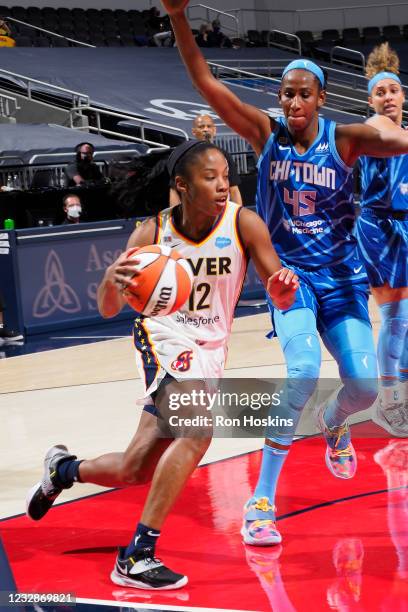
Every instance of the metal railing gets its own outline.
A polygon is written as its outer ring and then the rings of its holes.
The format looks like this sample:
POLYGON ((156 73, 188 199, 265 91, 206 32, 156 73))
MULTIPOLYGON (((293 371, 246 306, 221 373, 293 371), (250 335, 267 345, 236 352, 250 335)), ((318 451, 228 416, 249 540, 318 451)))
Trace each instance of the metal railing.
POLYGON ((20 108, 16 98, 2 93, 0 95, 0 117, 14 117, 16 113, 20 108))
MULTIPOLYGON (((261 13, 266 16, 263 20, 264 27, 261 28, 272 30, 279 20, 279 16, 287 16, 292 25, 291 27, 292 31, 306 29, 319 30, 319 27, 305 27, 302 23, 302 17, 306 15, 331 14, 336 11, 341 13, 342 28, 347 27, 347 18, 349 18, 350 26, 355 25, 355 21, 350 16, 351 11, 362 10, 372 11, 374 8, 384 10, 384 17, 378 20, 381 25, 392 25, 391 10, 400 7, 407 8, 407 2, 392 3, 364 4, 348 6, 337 6, 321 8, 299 9, 294 10, 286 9, 249 9, 243 8, 229 9, 229 13, 233 13, 237 15, 241 37, 250 29, 256 28, 253 17, 261 13), (250 27, 248 27, 247 15, 251 17, 250 27)), ((340 23, 336 20, 332 27, 340 27, 340 23)), ((357 23, 357 27, 362 27, 364 24, 360 26, 357 23)), ((331 27, 327 25, 323 27, 331 27)), ((401 21, 396 22, 401 24, 401 21)))
POLYGON ((284 32, 280 30, 275 30, 270 31, 268 35, 268 47, 272 45, 281 48, 292 51, 296 51, 300 56, 302 53, 302 46, 301 39, 297 35, 290 33, 284 32), (296 48, 292 46, 280 41, 285 40, 289 41, 293 40, 296 44, 296 48), (278 35, 275 40, 275 34, 279 34, 278 35))
POLYGON ((122 138, 131 141, 149 145, 154 147, 169 148, 168 146, 160 142, 147 139, 145 133, 146 128, 155 130, 168 132, 181 137, 185 140, 189 139, 188 133, 180 128, 164 124, 159 123, 136 117, 133 115, 112 111, 88 105, 78 107, 69 112, 70 127, 79 130, 89 130, 101 134, 105 134, 122 138), (131 121, 140 131, 140 137, 130 135, 102 128, 101 121, 101 116, 114 117, 123 120, 131 121), (96 120, 96 126, 89 125, 76 127, 74 124, 74 117, 77 112, 81 113, 88 112, 95 116, 96 120))
POLYGON ((331 13, 335 11, 340 11, 342 15, 342 19, 343 23, 342 28, 348 27, 346 17, 349 16, 351 11, 366 9, 371 12, 373 8, 385 9, 387 18, 386 17, 387 24, 384 19, 381 21, 382 25, 392 25, 391 20, 391 9, 398 7, 407 7, 407 2, 398 2, 400 3, 376 4, 366 4, 347 6, 328 7, 317 9, 299 9, 295 11, 295 17, 297 20, 296 26, 293 28, 296 30, 301 29, 300 25, 301 23, 301 16, 304 14, 331 13))
MULTIPOLYGON (((0 69, 0 79, 3 74, 6 77, 12 77, 16 80, 13 81, 14 85, 17 79, 23 83, 26 87, 26 92, 28 99, 32 100, 33 84, 39 85, 43 87, 42 92, 50 93, 54 93, 59 96, 63 93, 65 97, 71 98, 72 110, 84 104, 89 106, 90 100, 88 95, 65 88, 57 86, 47 82, 41 81, 37 79, 9 71, 10 70, 0 69)), ((21 82, 16 84, 21 86, 21 82)))
MULTIPOLYGON (((28 190, 34 188, 48 188, 63 189, 67 187, 68 180, 65 171, 67 162, 57 164, 50 164, 15 166, 16 165, 4 166, 0 166, 0 182, 3 186, 4 191, 15 191, 28 190)), ((106 177, 108 173, 108 167, 106 162, 103 161, 99 162, 95 162, 98 166, 103 176, 106 177)))
POLYGON ((242 175, 248 174, 248 155, 254 156, 253 150, 244 138, 236 134, 225 134, 219 133, 215 138, 215 144, 223 149, 232 155, 235 166, 236 164, 237 172, 242 175))
POLYGON ((187 16, 190 22, 199 20, 203 22, 203 17, 191 17, 191 10, 195 8, 200 8, 205 10, 206 17, 205 21, 209 23, 213 20, 210 15, 211 13, 215 14, 217 19, 220 16, 226 17, 234 21, 234 29, 227 24, 223 23, 223 28, 229 30, 234 31, 237 37, 240 37, 241 32, 238 18, 230 13, 207 5, 201 4, 196 4, 187 6, 187 16))
POLYGON ((272 58, 265 58, 249 59, 240 57, 236 59, 224 58, 217 59, 213 58, 209 64, 213 64, 215 66, 220 65, 224 65, 236 68, 250 69, 252 73, 255 70, 259 70, 258 76, 265 73, 269 76, 276 73, 280 74, 283 66, 281 57, 280 59, 272 58))
MULTIPOLYGON (((14 191, 27 190, 31 188, 48 188, 63 189, 67 187, 67 178, 65 171, 67 165, 75 161, 75 153, 68 153, 39 153, 35 154, 29 159, 28 163, 23 159, 17 156, 0 156, 0 184, 6 187, 5 191, 14 191), (41 163, 41 159, 63 159, 63 161, 57 162, 41 163), (7 164, 11 160, 13 160, 14 164, 7 164), (22 164, 16 165, 17 160, 22 164), (6 165, 2 165, 5 161, 6 165)), ((141 152, 137 149, 128 149, 121 150, 103 149, 94 152, 94 160, 101 172, 104 178, 108 178, 109 174, 109 163, 113 156, 121 154, 139 156, 141 152), (102 156, 101 160, 95 159, 102 156)))
POLYGON ((95 46, 84 42, 61 35, 57 33, 26 22, 20 20, 12 17, 7 16, 7 21, 11 21, 20 24, 24 25, 25 27, 34 29, 52 36, 57 38, 61 38, 68 41, 68 42, 72 42, 78 45, 88 47, 95 48, 95 46))
MULTIPOLYGON (((336 51, 345 51, 349 55, 354 55, 358 56, 362 66, 363 70, 365 69, 366 61, 364 54, 362 52, 348 48, 340 46, 334 46, 330 52, 330 59, 331 63, 335 59, 336 51)), ((339 58, 338 56, 335 60, 339 63, 350 65, 350 60, 348 63, 344 56, 343 54, 343 59, 341 59, 341 54, 339 58)))
MULTIPOLYGON (((36 153, 29 159, 28 164, 31 165, 38 163, 39 160, 43 159, 56 158, 64 158, 64 164, 69 163, 75 160, 75 153, 73 152, 71 153, 36 153)), ((124 149, 123 151, 119 150, 103 149, 101 150, 96 150, 94 153, 94 159, 103 156, 105 161, 106 156, 116 155, 122 153, 127 155, 132 154, 139 155, 140 151, 137 149, 124 149)), ((0 160, 2 159, 0 156, 0 160)))

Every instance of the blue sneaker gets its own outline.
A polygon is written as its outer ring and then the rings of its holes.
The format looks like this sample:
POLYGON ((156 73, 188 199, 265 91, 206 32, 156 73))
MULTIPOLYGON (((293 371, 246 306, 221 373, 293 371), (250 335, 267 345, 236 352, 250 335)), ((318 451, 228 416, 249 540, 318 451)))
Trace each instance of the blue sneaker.
POLYGON ((276 507, 270 504, 268 497, 264 497, 257 499, 251 498, 244 507, 244 519, 241 534, 245 543, 258 546, 264 546, 275 545, 281 543, 282 537, 276 526, 276 507))

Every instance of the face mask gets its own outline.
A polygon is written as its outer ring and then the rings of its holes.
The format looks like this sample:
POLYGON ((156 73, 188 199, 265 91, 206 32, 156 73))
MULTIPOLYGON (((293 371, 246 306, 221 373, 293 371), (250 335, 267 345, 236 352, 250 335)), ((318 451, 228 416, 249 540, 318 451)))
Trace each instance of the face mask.
POLYGON ((77 205, 75 205, 70 207, 69 206, 67 213, 70 218, 79 218, 82 212, 82 210, 81 206, 77 205))

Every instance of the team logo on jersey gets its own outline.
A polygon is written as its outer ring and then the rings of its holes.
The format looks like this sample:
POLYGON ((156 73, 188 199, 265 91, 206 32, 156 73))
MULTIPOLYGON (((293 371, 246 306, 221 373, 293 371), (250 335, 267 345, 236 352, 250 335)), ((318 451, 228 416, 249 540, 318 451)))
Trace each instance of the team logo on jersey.
POLYGON ((172 242, 172 236, 168 235, 166 236, 164 236, 163 241, 164 244, 167 244, 172 242))
POLYGON ((327 143, 320 143, 316 148, 315 152, 318 153, 327 153, 329 150, 329 144, 327 143))
POLYGON ((175 371, 180 372, 187 372, 190 368, 191 361, 193 358, 193 350, 186 350, 181 353, 178 356, 171 364, 171 368, 175 371))
POLYGON ((408 183, 400 183, 399 185, 400 193, 403 195, 407 195, 408 193, 408 183))
POLYGON ((286 137, 280 136, 278 139, 278 143, 282 145, 287 145, 288 143, 288 139, 286 137))
POLYGON ((230 238, 222 237, 217 237, 215 244, 216 247, 222 249, 231 245, 231 241, 232 242, 230 238))

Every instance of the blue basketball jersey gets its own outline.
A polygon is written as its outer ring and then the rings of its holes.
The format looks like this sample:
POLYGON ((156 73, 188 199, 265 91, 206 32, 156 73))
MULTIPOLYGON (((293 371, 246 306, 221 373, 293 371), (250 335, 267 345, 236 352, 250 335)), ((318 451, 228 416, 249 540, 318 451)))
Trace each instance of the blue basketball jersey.
POLYGON ((382 159, 370 157, 361 157, 361 172, 362 190, 361 205, 377 209, 399 210, 404 211, 408 210, 408 155, 401 155, 386 159, 382 159))
POLYGON ((284 117, 276 120, 275 128, 268 140, 258 162, 257 212, 268 226, 273 243, 281 260, 287 265, 299 266, 310 270, 342 263, 356 256, 356 240, 352 234, 355 218, 353 202, 352 168, 348 167, 340 157, 335 144, 335 133, 336 123, 319 117, 319 131, 315 141, 306 153, 300 155, 293 146, 284 117))

